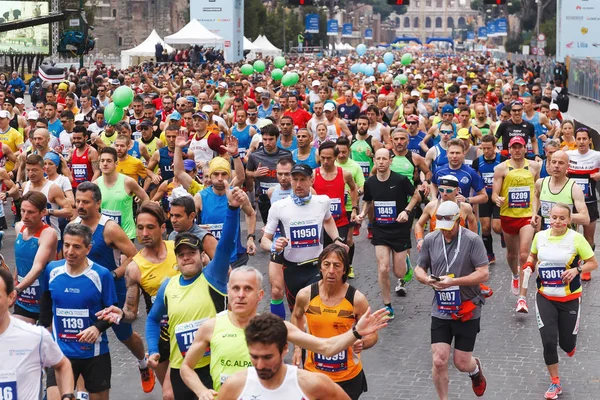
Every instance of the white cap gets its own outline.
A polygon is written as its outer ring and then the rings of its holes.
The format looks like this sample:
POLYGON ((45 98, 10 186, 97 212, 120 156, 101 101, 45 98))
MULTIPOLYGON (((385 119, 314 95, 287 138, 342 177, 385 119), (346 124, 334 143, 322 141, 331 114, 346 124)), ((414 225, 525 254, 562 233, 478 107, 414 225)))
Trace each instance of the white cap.
POLYGON ((74 120, 76 122, 84 122, 85 120, 85 115, 80 113, 79 113, 75 115, 74 120))
POLYGON ((218 86, 221 88, 223 88, 227 89, 228 87, 227 83, 225 82, 219 82, 218 86))
POLYGON ((436 230, 451 230, 460 216, 460 208, 455 202, 451 201, 446 201, 440 204, 436 212, 436 230), (449 220, 445 220, 440 217, 453 217, 449 220))
POLYGON ((559 108, 557 104, 555 103, 551 103, 549 107, 550 110, 559 110, 559 108))
POLYGON ((421 80, 422 78, 421 74, 416 74, 414 78, 418 80, 421 80))
POLYGON ((25 103, 23 98, 16 98, 15 102, 16 104, 20 104, 21 105, 25 103))
POLYGON ((454 65, 452 65, 451 68, 452 71, 457 71, 457 67, 454 65))
POLYGON ((418 90, 415 90, 411 91, 411 96, 415 96, 419 97, 420 96, 420 92, 418 90))
POLYGON ((469 88, 468 85, 464 84, 462 86, 461 84, 459 88, 462 89, 467 89, 469 88))
POLYGON ((320 86, 320 81, 318 80, 313 80, 311 85, 312 87, 319 86, 320 86))
POLYGON ((254 90, 255 92, 260 93, 262 94, 264 90, 262 87, 256 87, 254 90))
POLYGON ((9 111, 5 110, 0 110, 0 118, 10 118, 10 115, 9 111))
POLYGON ((214 111, 212 105, 207 104, 203 106, 201 110, 202 112, 206 112, 213 113, 214 111))
POLYGON ((324 111, 335 111, 335 107, 336 108, 334 104, 330 102, 327 102, 324 106, 324 111))
POLYGON ((37 120, 40 116, 37 110, 32 110, 28 112, 27 117, 28 120, 37 120))
POLYGON ((369 77, 365 79, 365 83, 371 83, 375 82, 376 78, 375 80, 375 77, 371 76, 372 77, 369 77))

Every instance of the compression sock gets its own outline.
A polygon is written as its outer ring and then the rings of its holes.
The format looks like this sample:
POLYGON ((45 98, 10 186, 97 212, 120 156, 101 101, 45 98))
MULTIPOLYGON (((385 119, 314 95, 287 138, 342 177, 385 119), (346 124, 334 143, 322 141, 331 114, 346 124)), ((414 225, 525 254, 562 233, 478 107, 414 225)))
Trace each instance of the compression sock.
POLYGON ((286 316, 285 307, 283 303, 283 299, 278 300, 272 299, 271 298, 270 307, 270 312, 274 314, 285 320, 286 316))
POLYGON ((503 232, 500 233, 501 241, 501 246, 502 248, 506 248, 506 245, 503 232))
POLYGON ((482 238, 488 255, 494 254, 493 247, 493 239, 491 234, 486 234, 488 235, 482 235, 482 238))
POLYGON ((355 251, 355 247, 354 242, 350 247, 348 254, 349 256, 349 262, 351 266, 353 262, 354 253, 355 251))

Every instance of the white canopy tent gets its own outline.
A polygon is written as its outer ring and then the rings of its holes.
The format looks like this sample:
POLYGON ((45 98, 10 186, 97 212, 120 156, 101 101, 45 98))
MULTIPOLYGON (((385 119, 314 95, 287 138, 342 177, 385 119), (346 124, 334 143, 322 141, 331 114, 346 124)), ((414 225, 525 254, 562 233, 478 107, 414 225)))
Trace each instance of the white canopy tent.
POLYGON ((155 45, 159 42, 168 53, 175 51, 172 47, 165 43, 154 29, 147 38, 140 44, 134 48, 122 51, 121 54, 121 68, 127 68, 132 64, 139 64, 144 58, 155 58, 155 45))
POLYGON ((252 53, 262 53, 263 56, 280 56, 282 53, 282 51, 276 47, 263 35, 259 35, 253 44, 257 48, 252 51, 252 53))
POLYGON ((189 23, 176 33, 165 37, 165 42, 172 44, 195 45, 208 45, 212 46, 223 45, 224 41, 222 37, 211 32, 196 19, 192 19, 189 23))
POLYGON ((243 50, 246 51, 253 51, 257 49, 257 48, 250 40, 245 37, 244 36, 243 45, 243 50))

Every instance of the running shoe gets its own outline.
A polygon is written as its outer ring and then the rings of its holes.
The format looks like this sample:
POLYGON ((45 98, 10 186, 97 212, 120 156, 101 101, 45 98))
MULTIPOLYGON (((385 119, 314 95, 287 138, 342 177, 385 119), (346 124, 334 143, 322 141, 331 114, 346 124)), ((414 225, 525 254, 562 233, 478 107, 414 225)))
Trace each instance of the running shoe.
POLYGON ((401 297, 405 297, 407 293, 407 291, 405 285, 405 281, 402 279, 398 279, 398 281, 397 285, 395 289, 396 294, 401 297))
POLYGON ((368 227, 368 230, 367 239, 372 239, 373 237, 372 228, 370 227, 368 227))
POLYGON ((512 292, 513 295, 518 296, 519 294, 519 279, 513 277, 512 280, 512 284, 511 288, 512 292))
POLYGON ((585 272, 581 274, 581 280, 584 281, 590 281, 591 279, 591 272, 585 272))
POLYGON ((517 302, 516 308, 516 312, 521 313, 528 313, 528 306, 525 298, 519 298, 517 302))
POLYGON ((406 260, 407 270, 405 275, 403 279, 405 283, 406 282, 410 282, 413 278, 413 274, 414 270, 412 267, 410 258, 408 254, 406 256, 406 260))
POLYGON ((558 395, 562 394, 562 387, 560 384, 552 383, 548 389, 545 393, 544 398, 547 399, 551 400, 558 399, 558 395))
POLYGON ((360 226, 357 224, 356 224, 353 229, 353 236, 359 236, 360 234, 360 226))
POLYGON ((385 306, 385 307, 389 314, 388 313, 387 317, 389 320, 393 320, 395 318, 394 309, 390 306, 385 306))
POLYGON ((348 278, 353 279, 355 278, 355 275, 354 270, 352 265, 350 265, 349 273, 348 274, 348 278))
POLYGON ((155 375, 153 371, 148 367, 144 368, 139 368, 141 379, 142 388, 145 393, 150 393, 153 391, 155 384, 155 375))
POLYGON ((488 261, 490 265, 495 264, 496 260, 495 256, 492 252, 492 254, 488 254, 487 257, 488 257, 488 261))
POLYGON ((483 396, 486 390, 487 386, 487 382, 483 372, 481 364, 479 358, 474 358, 479 368, 479 372, 475 375, 470 377, 472 381, 472 388, 475 395, 479 397, 483 396))

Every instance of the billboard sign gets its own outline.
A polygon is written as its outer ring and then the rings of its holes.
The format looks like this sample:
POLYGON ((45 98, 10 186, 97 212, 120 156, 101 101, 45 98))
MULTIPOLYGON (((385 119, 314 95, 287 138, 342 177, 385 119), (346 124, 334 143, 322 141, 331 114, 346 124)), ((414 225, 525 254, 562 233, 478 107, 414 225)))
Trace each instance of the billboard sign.
POLYGON ((327 21, 327 35, 330 36, 337 36, 339 31, 339 25, 338 20, 334 19, 332 19, 327 21))
POLYGON ((373 29, 371 28, 367 28, 365 31, 365 40, 372 40, 373 38, 373 29))
POLYGON ((319 15, 317 14, 307 14, 305 18, 305 31, 309 33, 319 33, 319 15))
POLYGON ((352 23, 345 23, 344 25, 343 23, 342 33, 342 37, 348 37, 346 38, 352 37, 352 23))
POLYGON ((579 58, 600 58, 600 15, 600 0, 558 0, 557 8, 556 47, 556 57, 557 61, 562 61, 568 56, 579 58))
MULTIPOLYGON (((14 30, 0 33, 0 54, 50 54, 50 23, 41 25, 14 30)), ((8 22, 13 22, 48 15, 49 13, 49 1, 23 1, 2 0, 0 3, 0 24, 8 22)))

